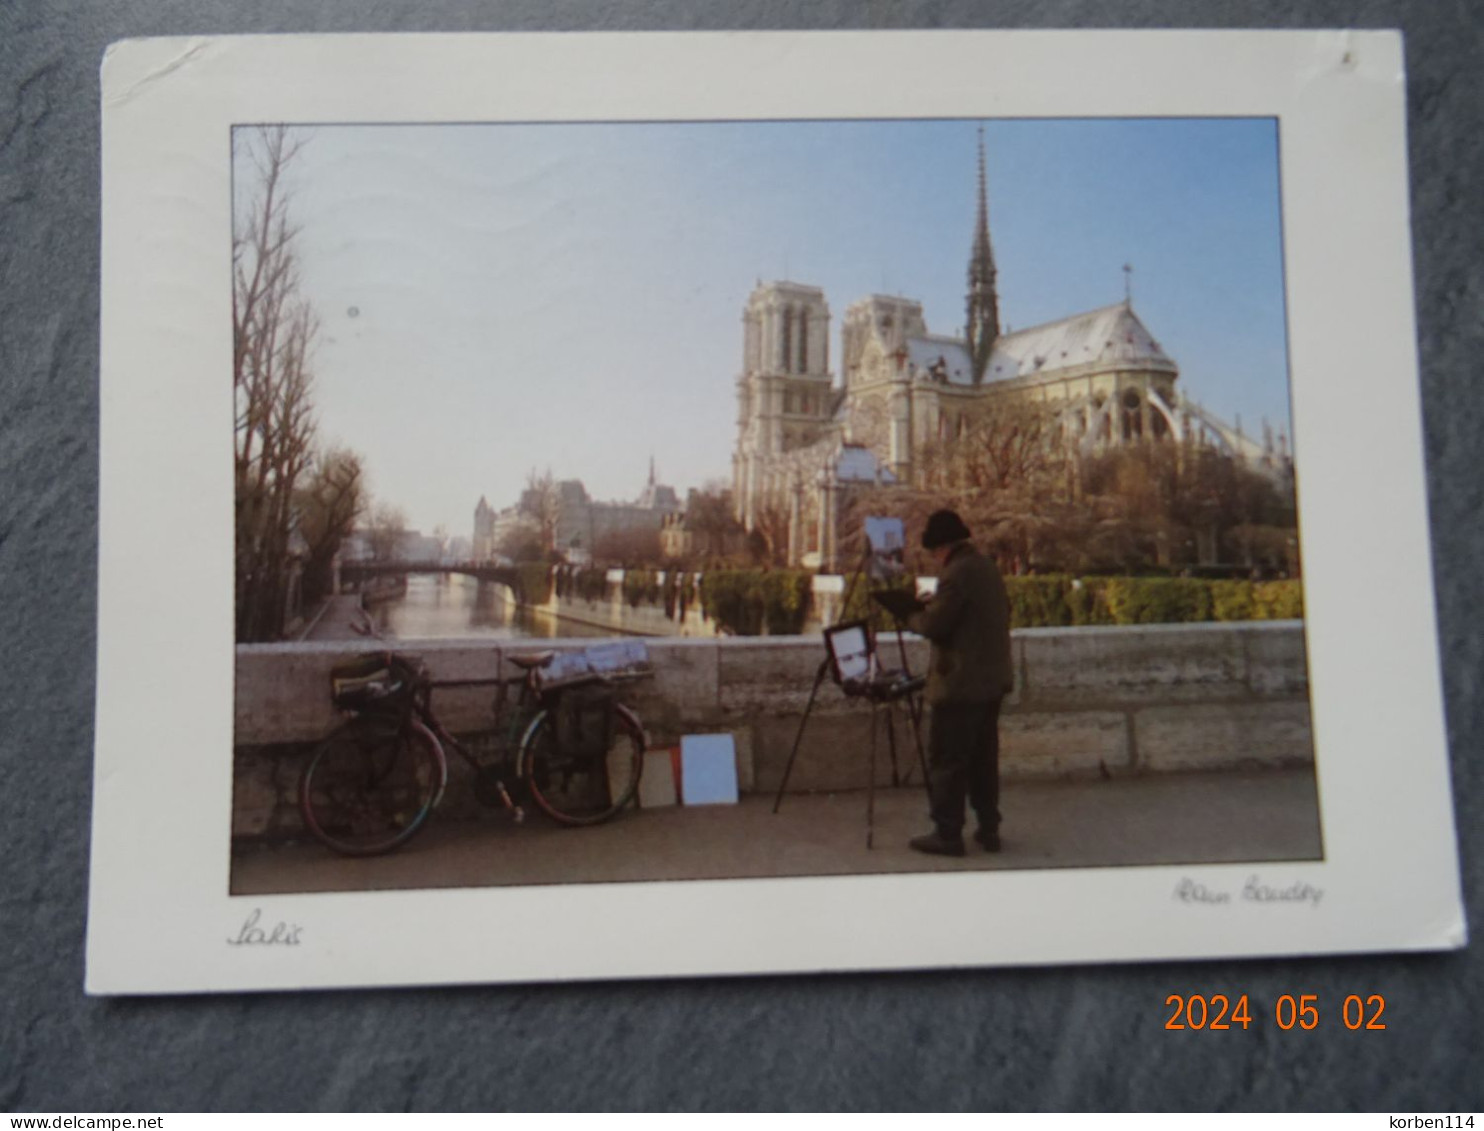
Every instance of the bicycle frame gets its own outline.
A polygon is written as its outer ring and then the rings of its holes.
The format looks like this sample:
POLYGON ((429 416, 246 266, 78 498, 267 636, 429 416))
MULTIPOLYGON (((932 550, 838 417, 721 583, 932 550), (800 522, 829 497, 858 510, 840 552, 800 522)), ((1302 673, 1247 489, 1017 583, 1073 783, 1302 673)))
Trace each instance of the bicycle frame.
POLYGON ((593 683, 615 687, 620 681, 597 675, 550 687, 544 686, 539 678, 540 668, 531 668, 519 680, 500 677, 452 680, 429 680, 417 703, 418 716, 440 741, 449 744, 475 770, 486 766, 448 731, 433 713, 431 705, 432 690, 489 686, 498 689, 493 706, 495 734, 500 746, 501 761, 508 765, 513 755, 523 747, 532 727, 543 712, 556 710, 562 694, 593 683), (507 707, 506 691, 511 685, 519 686, 519 695, 513 707, 507 707), (508 709, 515 711, 503 727, 508 709))
POLYGON ((524 816, 523 810, 510 794, 508 782, 518 777, 518 768, 511 764, 525 731, 541 709, 539 691, 530 675, 519 679, 500 677, 446 680, 425 679, 414 697, 412 711, 445 749, 453 749, 475 772, 494 771, 494 783, 504 807, 520 819, 524 816), (494 725, 490 732, 494 736, 498 757, 494 762, 482 760, 462 742, 437 718, 432 705, 432 695, 435 690, 492 686, 496 691, 493 703, 494 725), (507 689, 513 684, 519 686, 519 694, 508 723, 505 718, 511 709, 507 703, 507 689))
POLYGON ((647 737, 637 714, 614 699, 611 733, 619 743, 600 752, 569 750, 557 745, 558 711, 565 693, 590 683, 611 687, 627 681, 598 673, 548 682, 542 676, 549 654, 513 657, 521 676, 435 680, 417 655, 387 653, 382 662, 401 661, 403 689, 394 684, 381 701, 363 695, 349 711, 356 719, 324 739, 305 768, 299 788, 306 826, 331 848, 349 855, 375 855, 403 844, 441 802, 448 780, 447 750, 451 748, 474 770, 474 796, 484 805, 500 803, 519 822, 525 818, 525 800, 561 825, 596 825, 613 817, 636 796, 647 737), (438 718, 431 700, 438 689, 493 688, 492 725, 461 741, 438 718), (392 765, 426 766, 428 776, 392 782, 392 765), (368 774, 367 752, 386 748, 391 757, 368 774))

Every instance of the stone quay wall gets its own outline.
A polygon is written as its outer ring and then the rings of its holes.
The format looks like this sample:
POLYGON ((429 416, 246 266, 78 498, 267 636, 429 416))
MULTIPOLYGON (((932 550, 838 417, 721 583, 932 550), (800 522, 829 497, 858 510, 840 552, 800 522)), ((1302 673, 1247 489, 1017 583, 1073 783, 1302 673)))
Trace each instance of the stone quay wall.
POLYGON ((662 605, 643 603, 631 605, 623 598, 620 575, 619 583, 610 581, 607 595, 601 600, 590 600, 577 596, 552 596, 546 603, 524 606, 529 610, 549 618, 559 633, 564 622, 625 634, 655 637, 670 636, 716 638, 718 630, 715 622, 703 618, 698 595, 688 603, 683 617, 670 617, 662 605))
MULTIPOLYGON (((624 570, 613 569, 608 571, 605 595, 599 599, 588 599, 577 595, 553 593, 545 603, 523 606, 528 610, 546 617, 559 634, 564 622, 631 635, 700 637, 715 638, 723 634, 715 621, 707 618, 703 612, 697 574, 690 574, 683 615, 669 616, 661 602, 630 604, 623 594, 624 570)), ((848 579, 838 575, 817 575, 812 580, 812 600, 805 632, 818 632, 822 624, 833 623, 838 618, 848 579)), ((919 589, 936 585, 935 579, 918 578, 919 589)), ((658 576, 662 585, 666 574, 660 570, 658 576)))
MULTIPOLYGON (((1008 779, 1301 765, 1313 759, 1302 621, 1155 626, 1025 629, 1012 634, 1018 683, 1002 714, 1002 774, 1008 779)), ((625 687, 623 697, 643 718, 652 747, 675 746, 683 734, 729 732, 736 738, 739 785, 744 792, 777 790, 825 652, 815 637, 671 638, 647 640, 655 677, 625 687)), ((365 649, 357 642, 239 645, 236 660, 234 836, 274 835, 297 831, 297 781, 309 747, 341 721, 328 700, 330 666, 365 649)), ((826 677, 808 721, 789 786, 791 791, 834 791, 866 787, 873 714, 868 704, 847 698, 826 677)), ((404 641, 395 646, 423 657, 435 679, 487 678, 501 673, 502 655, 543 648, 578 649, 593 641, 559 640, 538 642, 404 641)), ((434 704, 441 719, 456 733, 488 725, 489 691, 461 689, 435 692, 434 704)), ((458 812, 467 805, 460 759, 450 756, 451 783, 443 810, 458 812)), ((894 723, 903 774, 917 761, 904 713, 894 723)), ((913 671, 926 671, 928 643, 909 635, 904 644, 913 671)), ((878 784, 887 784, 891 774, 883 723, 877 761, 878 784)), ((889 633, 878 644, 887 664, 899 661, 897 638, 889 633)))

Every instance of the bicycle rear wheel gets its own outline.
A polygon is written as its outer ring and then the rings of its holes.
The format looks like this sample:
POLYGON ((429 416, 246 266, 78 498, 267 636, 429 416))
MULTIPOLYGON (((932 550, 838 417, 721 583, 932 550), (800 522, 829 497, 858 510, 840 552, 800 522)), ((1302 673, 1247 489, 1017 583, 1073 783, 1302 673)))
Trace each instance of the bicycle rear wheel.
POLYGON ((642 725, 630 709, 616 703, 611 736, 606 750, 580 751, 560 749, 557 739, 557 728, 552 710, 543 710, 528 727, 521 745, 520 774, 537 806, 557 823, 576 826, 596 824, 611 818, 636 797, 643 765, 645 737, 642 725))
POLYGON ((322 842, 342 855, 369 856, 386 852, 408 841, 420 828, 445 789, 448 768, 439 742, 420 722, 362 716, 333 733, 314 751, 301 780, 300 801, 305 826, 322 842))

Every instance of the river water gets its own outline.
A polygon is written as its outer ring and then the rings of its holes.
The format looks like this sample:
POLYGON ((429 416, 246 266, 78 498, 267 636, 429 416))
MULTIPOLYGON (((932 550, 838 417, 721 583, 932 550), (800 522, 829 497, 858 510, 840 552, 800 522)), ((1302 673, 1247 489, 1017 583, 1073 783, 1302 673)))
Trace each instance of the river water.
POLYGON ((563 621, 559 626, 550 618, 518 610, 507 598, 508 592, 503 586, 456 574, 443 575, 415 574, 409 577, 405 596, 376 604, 371 611, 378 630, 389 637, 404 639, 457 638, 517 639, 586 636, 613 636, 612 632, 563 621))

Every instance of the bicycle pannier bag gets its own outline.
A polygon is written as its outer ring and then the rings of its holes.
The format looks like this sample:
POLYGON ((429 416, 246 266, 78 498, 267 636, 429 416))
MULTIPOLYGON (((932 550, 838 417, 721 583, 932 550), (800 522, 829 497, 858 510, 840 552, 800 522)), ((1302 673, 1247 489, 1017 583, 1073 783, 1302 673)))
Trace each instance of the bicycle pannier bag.
POLYGON ((331 698, 337 708, 352 711, 390 710, 400 705, 412 689, 412 672, 387 653, 373 653, 337 664, 331 670, 331 698))
POLYGON ((562 695, 556 709, 556 737, 558 748, 565 754, 578 757, 598 757, 606 753, 611 744, 616 717, 616 697, 611 689, 602 686, 573 688, 562 695))

